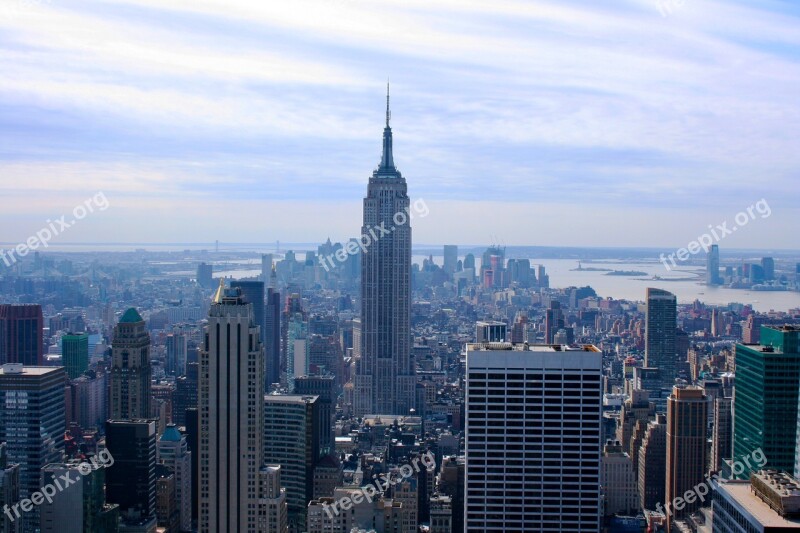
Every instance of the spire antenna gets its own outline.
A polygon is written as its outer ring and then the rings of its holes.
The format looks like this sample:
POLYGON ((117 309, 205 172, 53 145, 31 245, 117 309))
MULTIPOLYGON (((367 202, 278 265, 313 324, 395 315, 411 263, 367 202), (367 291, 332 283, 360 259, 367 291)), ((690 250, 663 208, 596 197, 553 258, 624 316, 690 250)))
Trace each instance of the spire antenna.
POLYGON ((387 78, 387 97, 386 118, 386 127, 389 127, 390 123, 391 114, 390 107, 390 101, 389 82, 387 78))

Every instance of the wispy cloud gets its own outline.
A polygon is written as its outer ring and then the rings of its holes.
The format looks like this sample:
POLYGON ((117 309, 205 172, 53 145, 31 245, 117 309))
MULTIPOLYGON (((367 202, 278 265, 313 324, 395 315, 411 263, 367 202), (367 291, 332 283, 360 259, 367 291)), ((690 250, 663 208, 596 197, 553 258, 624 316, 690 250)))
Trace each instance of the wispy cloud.
MULTIPOLYGON (((0 191, 55 201, 63 190, 102 190, 147 202, 179 195, 199 209, 218 195, 291 204, 302 199, 357 203, 379 154, 385 76, 393 80, 396 160, 409 180, 411 195, 471 202, 504 200, 535 205, 567 201, 590 207, 599 202, 621 217, 635 205, 672 213, 676 231, 686 218, 679 209, 710 205, 735 209, 770 189, 785 191, 770 205, 792 211, 798 200, 800 112, 795 103, 800 84, 800 9, 790 2, 741 2, 687 1, 663 18, 655 1, 592 2, 443 0, 295 0, 291 2, 211 0, 146 0, 87 2, 52 0, 0 12, 0 191)), ((565 243, 582 244, 581 221, 564 221, 558 235, 565 243)), ((170 241, 171 224, 159 224, 158 216, 142 224, 170 241)), ((597 231, 615 232, 619 224, 600 220, 597 231)), ((287 229, 294 223, 271 217, 268 224, 287 229)), ((644 219, 643 227, 661 227, 664 221, 644 219)), ((521 228, 509 241, 521 241, 529 232, 521 228)), ((23 0, 0 0, 0 5, 18 7, 23 0)), ((775 216, 770 230, 785 230, 775 216)), ((631 241, 624 234, 615 237, 621 246, 631 241)), ((318 239, 310 227, 302 240, 318 239)), ((5 229, 12 214, 0 214, 5 229)), ((238 229, 227 219, 226 232, 238 229)), ((474 241, 465 230, 460 240, 474 241)))

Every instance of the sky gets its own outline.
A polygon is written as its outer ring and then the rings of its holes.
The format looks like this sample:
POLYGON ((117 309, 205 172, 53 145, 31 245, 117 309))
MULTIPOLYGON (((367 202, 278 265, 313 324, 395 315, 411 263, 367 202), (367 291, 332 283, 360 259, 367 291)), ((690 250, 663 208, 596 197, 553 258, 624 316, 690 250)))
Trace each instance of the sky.
POLYGON ((617 0, 604 1, 402 0, 142 0, 122 1, 0 0, 0 243, 21 243, 61 215, 72 221, 75 208, 102 193, 109 205, 76 221, 51 242, 319 242, 357 237, 368 178, 380 160, 387 78, 391 84, 395 163, 407 180, 412 201, 424 201, 427 214, 412 221, 414 243, 654 247, 680 247, 760 201, 769 204, 769 216, 757 216, 719 245, 732 248, 800 249, 800 6, 795 1, 617 0))

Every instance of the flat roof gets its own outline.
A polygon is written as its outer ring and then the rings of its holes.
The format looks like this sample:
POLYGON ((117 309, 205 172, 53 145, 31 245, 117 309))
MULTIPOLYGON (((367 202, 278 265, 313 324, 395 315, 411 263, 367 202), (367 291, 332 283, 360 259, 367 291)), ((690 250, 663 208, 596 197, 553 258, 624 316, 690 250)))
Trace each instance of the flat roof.
POLYGON ((59 366, 22 366, 22 372, 10 369, 6 373, 6 367, 12 365, 8 363, 5 365, 0 365, 0 375, 17 376, 41 376, 49 373, 63 370, 63 367, 59 366))
POLYGON ((578 345, 574 346, 555 344, 534 344, 522 343, 500 342, 487 342, 483 343, 467 343, 467 351, 518 351, 541 352, 601 352, 595 345, 578 345))
POLYGON ((753 492, 749 481, 729 481, 731 482, 720 483, 719 488, 723 493, 727 493, 728 497, 733 500, 762 525, 768 527, 775 527, 794 528, 795 532, 800 525, 800 520, 783 518, 778 513, 773 510, 753 492))

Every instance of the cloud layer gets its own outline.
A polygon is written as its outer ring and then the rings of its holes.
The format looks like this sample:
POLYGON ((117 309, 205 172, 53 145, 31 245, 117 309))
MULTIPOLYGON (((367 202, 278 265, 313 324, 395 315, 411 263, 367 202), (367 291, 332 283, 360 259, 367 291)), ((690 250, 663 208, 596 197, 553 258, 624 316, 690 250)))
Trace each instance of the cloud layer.
POLYGON ((515 244, 637 246, 678 245, 765 197, 776 214, 762 222, 763 230, 742 232, 730 246, 791 248, 798 214, 800 54, 800 16, 793 2, 719 2, 696 0, 594 2, 443 0, 313 0, 233 2, 229 0, 142 0, 86 3, 56 0, 0 0, 0 194, 9 200, 0 216, 0 241, 15 242, 100 189, 116 207, 84 223, 80 239, 181 242, 294 240, 304 242, 356 234, 367 178, 379 158, 386 76, 392 81, 396 161, 407 178, 412 196, 425 198, 438 225, 419 223, 415 242, 487 242, 496 234, 515 244))

